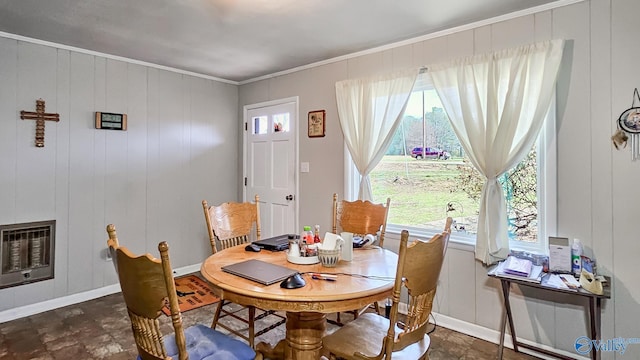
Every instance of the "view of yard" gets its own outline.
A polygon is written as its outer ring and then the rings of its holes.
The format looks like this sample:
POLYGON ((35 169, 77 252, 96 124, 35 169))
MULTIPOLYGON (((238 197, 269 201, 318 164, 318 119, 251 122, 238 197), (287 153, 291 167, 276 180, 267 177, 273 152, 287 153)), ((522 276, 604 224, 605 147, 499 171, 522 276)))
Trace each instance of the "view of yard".
POLYGON ((371 174, 374 201, 378 203, 384 202, 388 196, 391 200, 388 223, 403 224, 428 228, 432 226, 437 227, 447 216, 451 216, 458 222, 458 226, 463 225, 467 232, 475 233, 475 220, 477 216, 478 205, 464 192, 457 186, 460 171, 458 166, 464 166, 461 158, 453 157, 447 160, 417 160, 407 155, 386 155, 371 174), (456 210, 447 213, 447 203, 451 203, 456 210))
MULTIPOLYGON (((454 221, 454 231, 477 233, 477 219, 481 192, 485 180, 464 158, 464 152, 434 89, 416 90, 411 95, 400 126, 396 129, 386 154, 370 175, 374 203, 384 203, 387 197, 391 198, 388 224, 402 224, 418 228, 441 229, 447 216, 451 216, 454 221)), ((499 178, 507 203, 508 230, 510 239, 537 242, 537 153, 534 147, 519 164, 499 178)))

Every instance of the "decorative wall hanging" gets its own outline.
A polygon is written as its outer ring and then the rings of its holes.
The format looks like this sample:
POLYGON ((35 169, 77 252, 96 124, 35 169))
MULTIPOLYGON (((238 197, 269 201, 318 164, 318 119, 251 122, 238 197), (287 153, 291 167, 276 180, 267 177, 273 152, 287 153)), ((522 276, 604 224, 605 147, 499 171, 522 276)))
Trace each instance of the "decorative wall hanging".
POLYGON ((325 110, 315 110, 317 111, 312 111, 308 113, 308 137, 325 137, 325 110))
POLYGON ((617 121, 618 128, 615 134, 611 138, 616 149, 625 148, 630 137, 630 144, 632 156, 632 160, 634 161, 640 158, 640 138, 638 134, 640 134, 640 95, 637 88, 635 87, 632 102, 632 106, 626 110, 622 112, 617 121), (636 105, 636 100, 638 101, 636 105))
POLYGON ((95 129, 101 129, 118 130, 127 131, 127 115, 125 114, 112 113, 102 112, 95 112, 95 129))
POLYGON ((55 113, 45 113, 45 101, 42 99, 38 99, 36 102, 36 112, 26 111, 23 110, 20 112, 22 120, 36 120, 36 130, 35 143, 36 147, 44 147, 44 139, 45 121, 52 121, 59 122, 59 114, 55 113))

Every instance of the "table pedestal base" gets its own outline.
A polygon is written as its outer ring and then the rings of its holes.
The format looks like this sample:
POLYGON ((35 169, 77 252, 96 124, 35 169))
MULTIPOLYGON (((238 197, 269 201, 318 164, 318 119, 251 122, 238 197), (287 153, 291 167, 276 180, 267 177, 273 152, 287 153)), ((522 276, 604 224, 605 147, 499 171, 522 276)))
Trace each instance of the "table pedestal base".
POLYGON ((258 344, 255 348, 259 351, 266 357, 270 359, 299 360, 316 360, 320 358, 322 346, 322 340, 326 327, 326 314, 309 312, 287 312, 286 333, 286 339, 281 341, 273 348, 270 345, 263 342, 258 344))

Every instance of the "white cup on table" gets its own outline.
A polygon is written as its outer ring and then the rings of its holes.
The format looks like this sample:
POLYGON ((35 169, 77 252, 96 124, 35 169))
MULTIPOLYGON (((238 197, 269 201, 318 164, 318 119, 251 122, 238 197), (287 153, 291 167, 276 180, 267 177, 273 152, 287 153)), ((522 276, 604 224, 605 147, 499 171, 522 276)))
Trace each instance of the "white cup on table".
POLYGON ((343 242, 341 256, 342 254, 342 260, 347 261, 352 261, 353 257, 353 233, 349 232, 341 232, 340 236, 345 241, 343 242))

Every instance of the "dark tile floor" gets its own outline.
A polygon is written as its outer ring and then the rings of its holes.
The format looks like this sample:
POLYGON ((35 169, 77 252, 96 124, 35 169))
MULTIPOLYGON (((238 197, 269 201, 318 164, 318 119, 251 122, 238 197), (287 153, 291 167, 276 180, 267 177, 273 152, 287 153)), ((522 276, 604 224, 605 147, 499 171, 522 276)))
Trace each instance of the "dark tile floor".
MULTIPOLYGON (((130 324, 121 295, 118 293, 97 299, 0 324, 0 359, 36 359, 40 360, 63 359, 108 359, 112 360, 125 359, 130 360, 135 359, 137 355, 130 328, 130 324)), ((459 359, 495 359, 497 354, 497 345, 440 327, 431 334, 432 342, 430 353, 430 360, 459 359)), ((183 313, 183 320, 186 327, 196 323, 210 324, 216 304, 183 313)), ((284 337, 284 325, 275 329, 257 338, 256 343, 263 341, 273 344, 284 337)), ((508 360, 535 359, 527 355, 515 353, 507 348, 503 358, 508 360)), ((168 317, 162 316, 166 328, 171 329, 168 317)), ((337 328, 329 323, 327 330, 331 332, 337 328)), ((278 319, 274 318, 262 320, 268 322, 278 319)), ((344 314, 343 320, 350 317, 344 314)))

